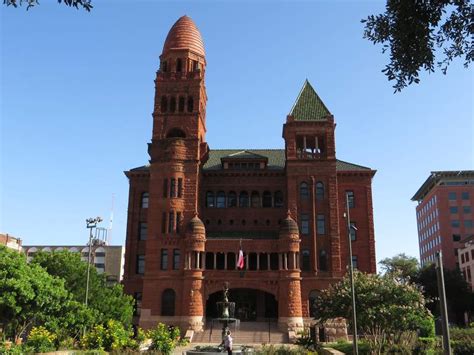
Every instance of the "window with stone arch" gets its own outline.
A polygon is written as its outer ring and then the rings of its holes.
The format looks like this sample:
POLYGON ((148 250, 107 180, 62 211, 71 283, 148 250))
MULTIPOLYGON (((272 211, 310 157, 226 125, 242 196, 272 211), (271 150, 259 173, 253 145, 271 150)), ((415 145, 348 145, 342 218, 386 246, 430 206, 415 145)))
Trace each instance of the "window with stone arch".
POLYGON ((192 96, 190 96, 189 98, 188 96, 187 106, 187 110, 189 113, 193 112, 194 108, 194 101, 192 96))
POLYGON ((161 112, 163 113, 168 111, 168 98, 166 96, 162 96, 161 98, 160 107, 161 112))
POLYGON ((216 206, 218 208, 225 208, 226 206, 226 195, 224 191, 220 191, 217 193, 216 206))
POLYGON ((258 191, 253 191, 251 195, 251 207, 256 208, 260 207, 260 195, 258 191))
POLYGON ((239 207, 249 207, 249 196, 248 192, 244 191, 241 191, 239 197, 239 207))
POLYGON ((282 191, 276 191, 274 195, 274 207, 278 208, 283 207, 284 202, 283 198, 283 194, 282 191))
POLYGON ((265 207, 272 207, 272 193, 269 191, 264 191, 263 193, 262 202, 262 206, 265 207))
POLYGON ((178 111, 180 112, 184 112, 185 106, 185 98, 182 96, 180 96, 178 100, 178 111))
POLYGON ((324 184, 320 181, 319 180, 316 184, 316 200, 320 201, 324 200, 324 184))
POLYGON ((317 318, 317 311, 315 307, 315 302, 320 293, 320 291, 318 290, 311 290, 309 294, 308 300, 309 304, 309 309, 310 317, 315 318, 317 318))
POLYGON ((178 58, 176 61, 176 72, 182 72, 183 68, 183 63, 181 58, 178 58))
POLYGON ((300 198, 303 199, 309 199, 309 192, 308 183, 304 182, 301 182, 300 187, 300 198))
POLYGON ((301 265, 302 271, 310 271, 311 266, 310 259, 310 254, 309 250, 305 249, 303 249, 301 254, 302 260, 300 261, 302 261, 301 265))
POLYGON ((206 194, 206 207, 211 208, 215 207, 215 203, 214 192, 210 191, 209 190, 206 194))
POLYGON ((173 113, 176 111, 176 99, 173 95, 170 99, 170 105, 169 110, 172 114, 173 113))
POLYGON ((237 205, 237 196, 235 191, 231 191, 228 193, 227 200, 227 207, 236 207, 237 205))
POLYGON ((320 271, 326 271, 328 270, 327 261, 327 253, 324 249, 320 251, 319 256, 319 267, 320 271))
POLYGON ((175 305, 176 295, 174 290, 172 289, 165 289, 162 294, 161 311, 161 315, 164 316, 174 316, 175 314, 175 305))

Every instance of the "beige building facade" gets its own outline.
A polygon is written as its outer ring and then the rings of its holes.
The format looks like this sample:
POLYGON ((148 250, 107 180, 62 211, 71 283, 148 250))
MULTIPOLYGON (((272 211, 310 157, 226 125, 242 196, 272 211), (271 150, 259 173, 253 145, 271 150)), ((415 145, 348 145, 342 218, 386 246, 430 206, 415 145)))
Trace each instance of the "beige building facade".
POLYGON ((19 237, 14 237, 8 234, 0 234, 0 245, 3 245, 7 247, 16 251, 21 252, 22 246, 22 241, 19 237))
POLYGON ((463 246, 458 249, 458 259, 460 270, 462 271, 464 278, 469 284, 474 293, 474 234, 463 240, 463 246))

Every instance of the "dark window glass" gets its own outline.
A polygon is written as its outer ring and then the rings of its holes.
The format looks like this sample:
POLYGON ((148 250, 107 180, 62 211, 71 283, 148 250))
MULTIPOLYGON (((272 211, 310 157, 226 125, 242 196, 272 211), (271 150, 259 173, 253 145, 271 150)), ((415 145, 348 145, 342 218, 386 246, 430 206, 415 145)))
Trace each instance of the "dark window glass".
POLYGON ((140 222, 139 225, 139 240, 146 240, 147 238, 147 223, 145 222, 140 222))
POLYGON ((449 192, 448 195, 448 200, 455 200, 457 199, 456 192, 449 192))
POLYGON ((143 275, 145 270, 145 255, 137 255, 136 264, 136 273, 140 275, 143 275))
POLYGON ((308 184, 306 182, 302 182, 300 185, 300 198, 303 199, 308 199, 309 197, 309 193, 308 184))
POLYGON ((176 197, 176 180, 175 178, 171 178, 170 181, 170 197, 172 198, 176 197))
POLYGON ((180 58, 179 57, 176 61, 176 72, 182 72, 182 59, 180 58))
POLYGON ((260 207, 260 196, 258 192, 257 191, 253 191, 251 197, 251 207, 256 208, 260 207))
POLYGON ((467 228, 472 228, 473 226, 473 221, 471 220, 464 220, 464 227, 467 228))
POLYGON ((175 229, 175 222, 174 218, 175 216, 174 211, 170 211, 172 212, 169 212, 168 231, 168 233, 173 233, 175 229))
POLYGON ((453 206, 448 209, 450 209, 450 213, 453 214, 459 213, 458 212, 458 207, 453 206))
POLYGON ((268 264, 268 254, 266 253, 260 253, 259 256, 259 270, 268 270, 269 265, 268 264))
POLYGON ((180 250, 178 249, 173 249, 173 270, 179 270, 180 264, 180 250))
POLYGON ((225 208, 226 206, 226 196, 224 191, 220 191, 217 193, 217 197, 216 206, 218 208, 225 208))
POLYGON ((279 266, 278 257, 278 253, 271 253, 270 256, 270 269, 273 270, 278 270, 279 266))
POLYGON ((309 299, 308 297, 309 303, 309 308, 310 316, 313 318, 317 318, 317 308, 315 307, 315 303, 317 298, 319 294, 319 291, 317 290, 312 290, 309 294, 309 299))
POLYGON ((272 207, 272 196, 271 192, 267 191, 264 191, 263 193, 262 206, 265 207, 272 207))
POLYGON ((306 235, 310 234, 309 233, 309 215, 307 214, 301 214, 301 223, 300 221, 301 234, 306 235))
POLYGON ((166 96, 162 96, 160 106, 162 114, 163 113, 167 111, 168 109, 168 100, 166 96))
POLYGON ((95 255, 95 257, 105 257, 106 253, 104 252, 96 252, 95 255))
POLYGON ((163 197, 166 198, 168 197, 168 181, 169 180, 165 179, 163 181, 163 197))
POLYGON ((205 267, 207 270, 211 270, 214 269, 214 254, 210 252, 207 252, 205 255, 205 267))
POLYGON ((219 270, 224 270, 225 268, 225 254, 223 253, 217 253, 216 258, 216 269, 219 270))
POLYGON ((462 192, 461 195, 462 200, 469 200, 470 196, 469 198, 469 192, 465 191, 466 192, 462 192))
POLYGON ((142 292, 137 292, 135 293, 134 294, 134 302, 135 300, 134 309, 134 315, 135 315, 139 316, 141 311, 142 296, 142 292))
POLYGON ((149 204, 149 193, 147 192, 143 192, 141 196, 141 208, 148 208, 149 204))
POLYGON ((461 235, 457 234, 453 234, 452 237, 453 241, 458 242, 461 240, 461 235))
POLYGON ((357 256, 353 255, 352 258, 352 265, 354 269, 357 269, 358 267, 358 260, 357 256))
POLYGON ((310 254, 309 250, 303 250, 301 256, 302 254, 302 270, 305 271, 310 271, 310 254))
POLYGON ((193 112, 194 108, 194 104, 193 97, 188 97, 187 107, 187 111, 190 113, 193 112))
POLYGON ((356 223, 351 221, 350 224, 350 231, 351 241, 355 241, 356 239, 356 232, 357 230, 356 223))
POLYGON ((230 270, 234 270, 236 267, 236 254, 232 252, 231 252, 227 254, 227 269, 230 270))
POLYGON ((181 96, 180 95, 178 102, 178 110, 179 112, 183 112, 185 108, 185 98, 181 96))
POLYGON ((227 198, 227 206, 230 207, 236 207, 237 205, 237 196, 235 192, 234 191, 230 191, 227 198))
POLYGON ((257 253, 252 253, 254 252, 248 254, 249 265, 248 263, 249 270, 257 270, 257 253))
POLYGON ((175 291, 172 289, 166 289, 165 291, 164 289, 162 296, 161 311, 161 315, 164 316, 174 316, 175 314, 175 291))
POLYGON ((167 270, 168 268, 168 250, 166 249, 161 249, 161 257, 160 266, 161 270, 167 270))
POLYGON ((316 185, 316 200, 320 201, 324 200, 324 184, 321 182, 317 182, 316 185))
POLYGON ((177 197, 181 198, 183 195, 183 180, 182 178, 178 178, 178 188, 177 197))
POLYGON ((214 193, 210 191, 209 190, 206 194, 206 207, 211 208, 215 207, 214 193))
POLYGON ((170 100, 170 112, 173 113, 176 111, 176 99, 175 97, 171 97, 170 100))
POLYGON ((328 270, 327 263, 327 254, 325 250, 321 250, 319 254, 319 269, 322 271, 326 271, 328 270))
POLYGON ((181 212, 177 212, 176 217, 176 233, 180 233, 180 229, 182 221, 182 214, 181 212))
POLYGON ((280 208, 278 207, 283 207, 283 193, 281 191, 277 191, 275 192, 274 201, 274 207, 280 208))
POLYGON ((348 202, 349 208, 354 208, 355 206, 355 196, 353 191, 346 191, 346 194, 348 202))
POLYGON ((245 191, 241 191, 239 197, 239 207, 249 207, 249 196, 247 192, 245 191))
POLYGON ((167 216, 166 212, 163 212, 162 215, 162 233, 165 234, 167 229, 166 228, 166 224, 167 216))
POLYGON ((463 206, 463 213, 471 213, 471 206, 463 206))
POLYGON ((318 214, 317 217, 317 234, 325 234, 325 215, 321 214, 318 214))
POLYGON ((452 220, 451 222, 451 226, 454 228, 459 228, 460 226, 460 221, 458 220, 452 220))
POLYGON ((161 71, 163 72, 167 72, 167 61, 162 61, 161 64, 161 71))

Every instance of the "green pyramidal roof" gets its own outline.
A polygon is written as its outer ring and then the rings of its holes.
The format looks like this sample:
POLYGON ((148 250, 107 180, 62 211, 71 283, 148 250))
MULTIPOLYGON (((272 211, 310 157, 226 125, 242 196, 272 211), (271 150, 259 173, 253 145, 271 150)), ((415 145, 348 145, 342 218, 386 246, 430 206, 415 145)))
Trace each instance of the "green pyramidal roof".
POLYGON ((325 121, 328 115, 332 115, 315 91, 309 82, 306 80, 298 96, 294 105, 293 106, 289 115, 293 117, 297 121, 325 121))

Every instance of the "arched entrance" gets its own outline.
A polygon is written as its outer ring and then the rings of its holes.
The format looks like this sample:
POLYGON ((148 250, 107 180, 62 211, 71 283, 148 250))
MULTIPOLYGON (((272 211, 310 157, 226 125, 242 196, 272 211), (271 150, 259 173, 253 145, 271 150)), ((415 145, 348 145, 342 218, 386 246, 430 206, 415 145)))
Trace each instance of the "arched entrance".
MULTIPOLYGON (((241 322, 250 321, 261 321, 278 318, 278 303, 274 295, 260 290, 244 288, 229 289, 229 299, 231 302, 235 302, 235 317, 241 320, 241 322)), ((218 318, 216 303, 222 300, 223 296, 222 291, 217 291, 217 292, 210 294, 206 302, 206 319, 218 318)))

